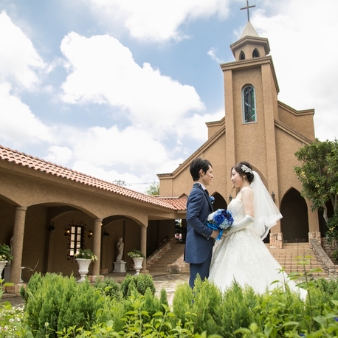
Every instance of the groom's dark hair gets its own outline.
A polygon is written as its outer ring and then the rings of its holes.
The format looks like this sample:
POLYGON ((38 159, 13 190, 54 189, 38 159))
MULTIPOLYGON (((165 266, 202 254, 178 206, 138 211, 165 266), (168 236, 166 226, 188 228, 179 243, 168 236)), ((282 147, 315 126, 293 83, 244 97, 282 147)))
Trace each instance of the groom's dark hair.
POLYGON ((207 160, 201 159, 202 158, 197 158, 193 160, 190 165, 190 172, 193 179, 193 181, 195 181, 199 180, 199 172, 202 168, 202 170, 205 174, 209 169, 209 166, 212 167, 211 163, 207 160))

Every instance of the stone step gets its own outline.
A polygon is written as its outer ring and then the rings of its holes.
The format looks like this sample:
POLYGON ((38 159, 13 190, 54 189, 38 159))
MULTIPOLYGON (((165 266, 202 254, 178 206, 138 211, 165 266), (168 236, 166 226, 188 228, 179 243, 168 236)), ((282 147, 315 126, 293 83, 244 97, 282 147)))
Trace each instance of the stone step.
MULTIPOLYGON (((270 244, 266 244, 266 245, 270 252, 283 268, 286 273, 294 272, 303 273, 304 269, 303 265, 298 263, 304 259, 310 263, 305 265, 305 270, 308 271, 312 269, 321 269, 324 271, 320 272, 312 273, 312 276, 317 277, 327 277, 327 275, 311 249, 308 243, 303 242, 301 243, 284 243, 282 249, 274 248, 270 248, 270 244), (311 256, 311 258, 306 258, 303 256, 311 256), (299 255, 300 259, 296 259, 299 255)), ((159 255, 155 261, 147 268, 153 272, 167 272, 167 268, 168 264, 171 264, 184 255, 184 244, 173 244, 170 250, 159 255)), ((189 264, 185 264, 181 269, 181 273, 189 273, 189 264)))

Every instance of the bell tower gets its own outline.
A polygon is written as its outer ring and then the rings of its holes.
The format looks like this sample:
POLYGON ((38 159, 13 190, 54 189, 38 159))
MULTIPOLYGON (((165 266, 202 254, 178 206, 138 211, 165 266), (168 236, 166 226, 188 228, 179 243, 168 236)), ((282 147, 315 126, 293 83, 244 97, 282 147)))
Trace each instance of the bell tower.
MULTIPOLYGON (((260 37, 250 22, 248 13, 248 21, 239 40, 229 45, 236 61, 225 63, 220 65, 224 75, 225 119, 225 125, 226 133, 225 138, 226 160, 227 164, 226 173, 230 172, 232 165, 242 160, 247 160, 258 170, 269 191, 278 195, 278 178, 277 155, 275 128, 275 120, 278 120, 278 96, 279 88, 270 51, 269 42, 267 38, 260 37)), ((247 7, 242 8, 249 11, 250 7, 247 2, 247 7)), ((276 201, 280 200, 277 195, 276 201)))

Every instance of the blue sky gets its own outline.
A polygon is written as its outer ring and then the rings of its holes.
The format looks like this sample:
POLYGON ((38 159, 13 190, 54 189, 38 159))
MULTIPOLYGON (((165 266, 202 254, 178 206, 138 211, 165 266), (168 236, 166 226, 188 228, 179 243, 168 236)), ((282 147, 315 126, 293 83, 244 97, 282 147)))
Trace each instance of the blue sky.
MULTIPOLYGON (((144 192, 151 183, 157 181, 157 174, 171 172, 207 140, 206 122, 219 120, 224 116, 223 75, 219 64, 234 61, 229 46, 238 39, 247 21, 247 12, 239 9, 247 4, 244 0, 49 0, 0 0, 0 145, 112 182, 122 179, 128 188, 144 192)), ((338 2, 334 0, 283 0, 257 0, 249 4, 257 6, 250 11, 250 20, 260 36, 268 37, 280 89, 279 100, 298 110, 315 108, 315 137, 333 140, 337 136, 338 114, 336 43, 338 32, 338 2)))

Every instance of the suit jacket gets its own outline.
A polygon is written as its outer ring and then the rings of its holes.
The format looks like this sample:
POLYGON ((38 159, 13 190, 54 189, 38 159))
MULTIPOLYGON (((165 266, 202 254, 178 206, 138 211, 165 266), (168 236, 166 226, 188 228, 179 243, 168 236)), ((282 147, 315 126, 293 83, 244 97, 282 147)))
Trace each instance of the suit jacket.
POLYGON ((187 225, 187 231, 184 260, 189 263, 193 263, 197 264, 202 263, 206 260, 211 251, 214 244, 214 239, 210 237, 213 231, 206 224, 208 215, 214 211, 209 197, 202 187, 199 183, 195 183, 189 195, 187 203, 187 213, 186 217, 187 225))

